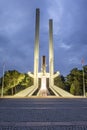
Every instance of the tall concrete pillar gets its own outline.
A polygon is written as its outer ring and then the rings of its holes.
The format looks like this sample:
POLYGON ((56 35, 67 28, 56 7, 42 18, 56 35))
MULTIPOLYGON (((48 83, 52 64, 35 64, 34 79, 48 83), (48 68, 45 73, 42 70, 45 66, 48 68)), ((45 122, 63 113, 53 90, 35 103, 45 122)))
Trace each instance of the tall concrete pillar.
POLYGON ((49 80, 49 87, 54 86, 54 77, 53 79, 54 71, 54 58, 53 45, 53 20, 51 18, 49 21, 49 71, 50 75, 49 80))
POLYGON ((40 14, 40 10, 38 9, 36 9, 36 16, 35 29, 35 42, 34 55, 34 86, 37 87, 38 87, 38 75, 39 61, 39 28, 40 14))

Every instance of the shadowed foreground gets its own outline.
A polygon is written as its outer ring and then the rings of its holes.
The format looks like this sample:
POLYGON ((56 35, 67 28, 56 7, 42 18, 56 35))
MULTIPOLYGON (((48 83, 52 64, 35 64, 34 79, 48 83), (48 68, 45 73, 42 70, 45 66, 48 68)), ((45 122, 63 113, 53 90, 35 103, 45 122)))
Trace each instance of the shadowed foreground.
POLYGON ((3 98, 5 99, 0 99, 0 130, 87 130, 87 100, 86 98, 78 99, 80 98, 74 99, 76 98, 72 99, 54 98, 23 98, 16 99, 18 98, 13 99, 9 98, 10 99, 3 98))

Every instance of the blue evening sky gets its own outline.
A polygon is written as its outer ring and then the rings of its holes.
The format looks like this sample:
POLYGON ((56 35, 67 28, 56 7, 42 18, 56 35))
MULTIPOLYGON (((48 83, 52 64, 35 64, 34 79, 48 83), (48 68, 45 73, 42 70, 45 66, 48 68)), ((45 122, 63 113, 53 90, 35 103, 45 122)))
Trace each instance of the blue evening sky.
MULTIPOLYGON (((70 71, 72 69, 75 67, 81 69, 81 60, 83 57, 86 65, 87 63, 87 0, 0 0, 0 75, 2 75, 2 67, 5 62, 5 70, 11 70, 15 69, 19 71, 19 72, 23 72, 25 73, 29 71, 33 71, 33 66, 34 60, 33 62, 34 53, 34 49, 35 27, 35 14, 36 8, 40 8, 40 60, 41 62, 41 57, 42 55, 46 55, 47 65, 47 71, 48 69, 48 60, 49 62, 48 56, 49 52, 48 51, 49 40, 48 35, 49 30, 48 25, 48 21, 49 19, 53 19, 53 27, 54 49, 54 67, 55 71, 59 71, 63 75, 67 75, 70 71)), ((41 65, 40 64, 39 71, 41 67, 41 65)))

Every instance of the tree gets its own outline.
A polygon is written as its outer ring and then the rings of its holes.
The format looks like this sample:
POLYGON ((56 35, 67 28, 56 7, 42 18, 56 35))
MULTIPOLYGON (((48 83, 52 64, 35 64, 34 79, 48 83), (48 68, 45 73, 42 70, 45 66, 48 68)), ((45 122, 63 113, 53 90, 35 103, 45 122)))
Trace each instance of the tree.
POLYGON ((83 91, 83 81, 82 70, 77 70, 79 69, 75 68, 71 70, 69 75, 67 75, 66 80, 66 82, 70 88, 70 92, 73 93, 76 95, 82 95, 83 91), (75 90, 74 91, 74 89, 75 89, 75 90), (74 92, 72 92, 72 91, 73 91, 74 92))
POLYGON ((65 81, 65 77, 64 79, 63 75, 61 75, 57 76, 54 80, 54 84, 59 87, 63 89, 65 89, 65 83, 64 85, 65 81))
MULTIPOLYGON (((11 70, 7 71, 6 71, 4 75, 4 94, 7 94, 7 92, 10 88, 11 89, 13 94, 13 88, 18 84, 20 83, 18 82, 21 82, 25 76, 24 74, 17 72, 19 71, 14 70, 10 71, 11 70)), ((1 81, 3 78, 2 76, 1 81)))
POLYGON ((26 88, 32 85, 33 85, 33 79, 31 77, 30 78, 28 74, 24 74, 25 76, 23 80, 21 81, 19 85, 21 86, 25 86, 26 88))
POLYGON ((78 80, 74 80, 72 84, 71 83, 71 87, 70 90, 71 94, 76 95, 82 95, 82 91, 80 87, 80 82, 78 80))
POLYGON ((70 93, 74 95, 75 95, 75 87, 73 83, 71 84, 70 93))

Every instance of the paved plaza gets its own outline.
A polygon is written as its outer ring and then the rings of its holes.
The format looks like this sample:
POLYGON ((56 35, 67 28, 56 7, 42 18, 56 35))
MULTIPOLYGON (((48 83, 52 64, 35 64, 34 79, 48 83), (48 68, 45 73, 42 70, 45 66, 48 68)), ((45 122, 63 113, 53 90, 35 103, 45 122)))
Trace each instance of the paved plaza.
POLYGON ((7 98, 0 98, 0 130, 87 130, 87 99, 85 98, 69 98, 55 98, 49 97, 51 98, 7 98))

